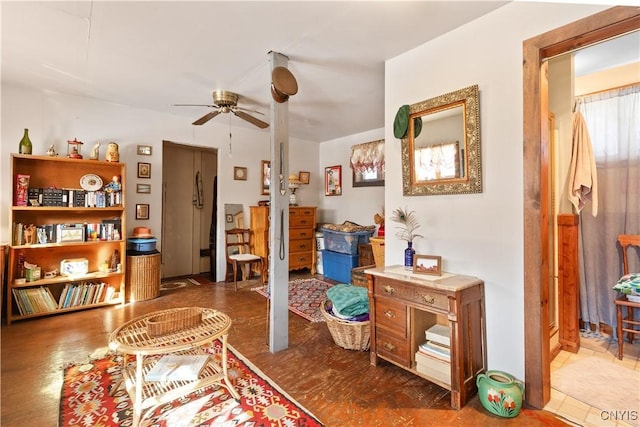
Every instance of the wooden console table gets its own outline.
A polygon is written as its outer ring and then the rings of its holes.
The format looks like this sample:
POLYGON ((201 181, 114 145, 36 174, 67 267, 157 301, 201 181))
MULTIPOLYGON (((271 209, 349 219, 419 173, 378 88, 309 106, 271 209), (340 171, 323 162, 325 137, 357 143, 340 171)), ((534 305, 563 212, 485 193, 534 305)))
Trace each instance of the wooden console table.
POLYGON ((109 348, 125 355, 136 355, 136 364, 126 364, 126 356, 123 361, 123 381, 132 401, 134 411, 132 424, 136 426, 158 406, 193 392, 215 384, 225 387, 237 401, 241 398, 229 380, 227 369, 227 337, 231 324, 229 316, 217 310, 205 308, 198 308, 202 313, 202 321, 195 327, 181 329, 164 335, 154 336, 149 335, 148 325, 151 319, 169 315, 185 308, 175 308, 153 312, 130 320, 112 332, 109 338, 109 348), (198 380, 186 381, 146 382, 145 376, 159 360, 158 355, 171 354, 207 354, 203 349, 217 339, 221 339, 222 347, 220 364, 215 362, 214 357, 210 357, 198 380))
POLYGON ((484 284, 479 278, 448 273, 437 276, 418 274, 405 270, 403 266, 386 266, 366 270, 370 306, 371 344, 370 349, 371 365, 377 365, 379 359, 383 359, 407 370, 451 391, 451 406, 459 410, 477 392, 476 379, 477 375, 486 371, 486 346, 484 284), (435 358, 427 363, 426 368, 416 366, 416 354, 418 347, 426 341, 425 331, 435 324, 447 325, 450 335, 450 358, 449 362, 435 358))

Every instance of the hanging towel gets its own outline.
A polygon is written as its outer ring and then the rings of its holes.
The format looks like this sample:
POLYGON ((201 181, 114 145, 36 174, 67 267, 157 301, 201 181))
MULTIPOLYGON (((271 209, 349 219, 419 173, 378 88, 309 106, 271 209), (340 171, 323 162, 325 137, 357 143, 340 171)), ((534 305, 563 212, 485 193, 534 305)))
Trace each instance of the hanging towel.
POLYGON ((573 141, 572 156, 570 165, 569 188, 569 193, 568 198, 579 214, 588 200, 592 202, 592 215, 596 218, 598 209, 597 182, 597 174, 594 154, 590 138, 586 124, 582 115, 579 111, 573 112, 573 141))

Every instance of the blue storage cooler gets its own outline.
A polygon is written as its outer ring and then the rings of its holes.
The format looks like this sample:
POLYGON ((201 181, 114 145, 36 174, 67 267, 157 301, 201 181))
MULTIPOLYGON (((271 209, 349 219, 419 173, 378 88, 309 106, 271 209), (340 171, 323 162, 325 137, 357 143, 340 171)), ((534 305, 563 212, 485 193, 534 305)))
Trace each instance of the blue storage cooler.
POLYGON ((358 254, 352 255, 334 252, 327 250, 322 251, 323 267, 324 276, 342 283, 351 283, 351 270, 358 266, 358 254))

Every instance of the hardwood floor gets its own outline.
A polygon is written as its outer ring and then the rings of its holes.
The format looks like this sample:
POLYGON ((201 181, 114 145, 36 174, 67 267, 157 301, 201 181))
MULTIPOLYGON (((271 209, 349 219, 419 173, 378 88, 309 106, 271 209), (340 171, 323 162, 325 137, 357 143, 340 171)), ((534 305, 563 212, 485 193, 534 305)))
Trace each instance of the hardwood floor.
POLYGON ((289 348, 272 355, 266 344, 266 301, 260 294, 249 290, 256 284, 245 282, 237 292, 233 290, 233 283, 214 283, 162 291, 158 298, 120 306, 90 310, 17 322, 10 326, 2 325, 1 350, 1 426, 56 426, 58 421, 58 409, 62 378, 62 367, 67 363, 85 360, 95 349, 106 346, 108 334, 120 324, 138 315, 164 308, 196 305, 216 308, 229 314, 233 321, 229 342, 302 405, 314 414, 327 426, 495 426, 544 426, 567 425, 549 412, 524 409, 517 418, 509 419, 497 418, 483 409, 476 395, 465 407, 458 411, 451 409, 449 391, 387 363, 374 367, 369 364, 369 353, 345 350, 335 345, 325 323, 311 323, 289 312, 289 348))

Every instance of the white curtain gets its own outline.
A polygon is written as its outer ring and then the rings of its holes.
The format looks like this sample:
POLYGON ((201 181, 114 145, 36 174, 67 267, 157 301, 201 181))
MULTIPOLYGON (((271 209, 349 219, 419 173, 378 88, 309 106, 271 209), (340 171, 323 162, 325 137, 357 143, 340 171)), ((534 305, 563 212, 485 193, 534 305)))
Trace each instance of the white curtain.
MULTIPOLYGON (((621 252, 617 244, 617 234, 640 234, 640 85, 623 88, 578 98, 575 106, 583 114, 591 140, 596 163, 598 188, 598 215, 584 214, 580 216, 580 307, 582 320, 596 325, 596 334, 600 333, 598 327, 601 322, 616 327, 614 300, 618 294, 611 288, 622 274, 621 252)), ((631 271, 640 271, 639 257, 630 254, 631 271)))

